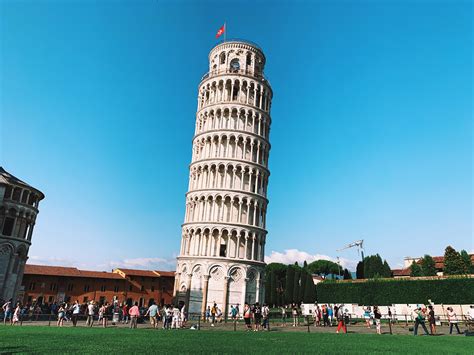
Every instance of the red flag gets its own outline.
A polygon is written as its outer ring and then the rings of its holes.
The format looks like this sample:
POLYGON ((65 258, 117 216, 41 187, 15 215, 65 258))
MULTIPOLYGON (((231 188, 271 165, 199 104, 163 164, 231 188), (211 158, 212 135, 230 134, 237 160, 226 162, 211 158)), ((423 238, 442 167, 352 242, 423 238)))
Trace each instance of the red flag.
POLYGON ((218 31, 216 34, 216 39, 220 37, 223 33, 224 35, 225 29, 225 23, 218 31))

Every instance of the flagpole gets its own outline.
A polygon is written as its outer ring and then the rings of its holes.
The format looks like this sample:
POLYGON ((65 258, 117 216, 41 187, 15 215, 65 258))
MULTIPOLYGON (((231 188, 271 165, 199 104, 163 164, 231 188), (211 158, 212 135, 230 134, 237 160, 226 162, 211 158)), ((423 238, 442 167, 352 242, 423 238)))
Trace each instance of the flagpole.
POLYGON ((224 43, 226 40, 226 35, 227 29, 226 22, 224 22, 224 43))

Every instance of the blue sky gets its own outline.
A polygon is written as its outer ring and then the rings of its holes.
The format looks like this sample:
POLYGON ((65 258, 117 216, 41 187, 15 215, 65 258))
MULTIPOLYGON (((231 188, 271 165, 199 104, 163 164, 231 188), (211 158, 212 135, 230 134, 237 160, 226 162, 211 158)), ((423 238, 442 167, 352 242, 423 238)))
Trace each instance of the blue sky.
POLYGON ((269 196, 267 252, 270 260, 310 259, 320 255, 355 260, 359 257, 354 249, 339 253, 335 250, 352 241, 364 237, 367 254, 380 253, 394 267, 400 266, 404 256, 441 255, 448 243, 459 249, 473 250, 472 177, 472 85, 473 11, 470 1, 309 1, 305 2, 223 1, 4 1, 0 4, 1 83, 0 120, 0 166, 45 192, 29 255, 30 262, 74 265, 85 268, 108 269, 118 265, 172 269, 179 248, 196 107, 198 82, 207 69, 207 53, 217 42, 214 35, 225 19, 229 38, 245 38, 259 43, 267 57, 266 73, 273 87, 269 196))

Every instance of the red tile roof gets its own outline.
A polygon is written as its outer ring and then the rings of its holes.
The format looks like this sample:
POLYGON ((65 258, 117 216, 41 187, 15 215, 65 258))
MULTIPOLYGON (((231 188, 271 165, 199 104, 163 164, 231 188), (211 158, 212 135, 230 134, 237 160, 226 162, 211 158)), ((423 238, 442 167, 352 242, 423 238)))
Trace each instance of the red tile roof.
POLYGON ((26 264, 24 274, 37 275, 53 276, 72 277, 98 278, 107 279, 122 279, 122 277, 118 274, 107 272, 80 270, 74 267, 48 266, 42 265, 38 265, 26 264))
POLYGON ((117 268, 112 271, 115 272, 119 272, 124 274, 127 276, 132 276, 153 277, 174 277, 176 272, 170 271, 147 270, 128 269, 122 268, 117 268))
POLYGON ((411 272, 410 268, 406 268, 408 269, 392 269, 392 273, 394 277, 409 276, 410 276, 411 272))
POLYGON ((171 271, 156 271, 160 276, 161 277, 175 277, 175 272, 171 271))

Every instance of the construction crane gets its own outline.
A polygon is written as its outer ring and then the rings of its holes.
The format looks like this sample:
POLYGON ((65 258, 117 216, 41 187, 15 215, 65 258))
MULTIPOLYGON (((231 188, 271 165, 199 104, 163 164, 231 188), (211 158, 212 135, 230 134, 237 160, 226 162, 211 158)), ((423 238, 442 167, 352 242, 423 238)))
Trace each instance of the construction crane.
POLYGON ((363 244, 363 240, 359 240, 354 242, 353 242, 340 249, 337 250, 338 252, 346 249, 356 247, 358 248, 358 252, 361 256, 362 262, 364 259, 364 253, 363 244))

